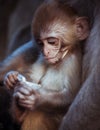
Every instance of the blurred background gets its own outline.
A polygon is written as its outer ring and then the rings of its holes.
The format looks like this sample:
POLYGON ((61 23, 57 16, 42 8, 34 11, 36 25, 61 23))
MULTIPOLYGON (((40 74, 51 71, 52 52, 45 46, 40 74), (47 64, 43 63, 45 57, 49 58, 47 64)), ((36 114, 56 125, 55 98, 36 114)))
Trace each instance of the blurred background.
MULTIPOLYGON (((22 45, 31 40, 31 25, 33 17, 34 17, 34 13, 36 9, 43 1, 44 0, 0 0, 0 62, 2 62, 5 57, 6 57, 17 48, 22 45)), ((0 86, 0 130, 18 130, 20 129, 16 127, 18 126, 13 126, 13 123, 10 116, 9 115, 9 98, 10 98, 8 93, 5 90, 5 89, 0 86)))
POLYGON ((31 40, 31 29, 30 29, 33 16, 36 9, 43 1, 44 0, 0 0, 0 62, 13 51, 17 48, 23 44, 24 44, 30 40, 31 40))

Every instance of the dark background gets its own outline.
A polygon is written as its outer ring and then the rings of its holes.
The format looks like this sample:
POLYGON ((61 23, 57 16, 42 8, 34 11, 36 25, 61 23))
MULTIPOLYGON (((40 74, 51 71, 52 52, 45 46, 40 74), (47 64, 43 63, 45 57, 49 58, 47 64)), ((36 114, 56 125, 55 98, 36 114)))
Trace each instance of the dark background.
MULTIPOLYGON (((0 0, 0 62, 2 62, 5 57, 9 56, 9 54, 15 50, 15 49, 24 44, 30 40, 31 40, 31 24, 34 14, 34 13, 36 9, 43 1, 44 0, 0 0)), ((8 110, 9 104, 9 96, 7 92, 0 86, 0 112, 1 110, 0 117, 0 130, 17 130, 17 128, 15 125, 14 127, 12 121, 10 118, 8 110)))
POLYGON ((34 12, 39 5, 40 5, 43 0, 0 0, 0 61, 1 61, 8 55, 16 48, 23 44, 31 39, 31 32, 30 27, 32 20, 34 12))

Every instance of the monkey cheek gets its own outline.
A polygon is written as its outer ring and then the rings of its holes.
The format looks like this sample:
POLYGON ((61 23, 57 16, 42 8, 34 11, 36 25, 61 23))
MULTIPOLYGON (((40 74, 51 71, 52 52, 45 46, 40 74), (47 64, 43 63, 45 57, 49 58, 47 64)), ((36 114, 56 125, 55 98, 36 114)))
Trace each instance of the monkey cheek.
POLYGON ((47 56, 46 61, 49 63, 47 64, 52 64, 50 65, 55 64, 61 61, 62 57, 62 53, 56 53, 56 55, 50 56, 48 56, 53 58, 48 58, 47 56))

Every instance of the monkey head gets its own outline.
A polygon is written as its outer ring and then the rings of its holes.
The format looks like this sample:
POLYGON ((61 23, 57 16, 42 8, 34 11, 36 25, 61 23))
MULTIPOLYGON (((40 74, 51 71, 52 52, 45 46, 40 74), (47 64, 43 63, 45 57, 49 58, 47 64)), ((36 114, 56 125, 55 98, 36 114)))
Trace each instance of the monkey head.
POLYGON ((79 41, 86 39, 89 33, 89 29, 88 22, 86 17, 79 17, 76 11, 72 8, 67 5, 59 3, 60 2, 45 2, 39 7, 34 16, 32 24, 32 31, 34 38, 36 41, 36 42, 48 63, 53 64, 54 64, 61 61, 69 52, 73 46, 74 46, 79 43, 79 41))

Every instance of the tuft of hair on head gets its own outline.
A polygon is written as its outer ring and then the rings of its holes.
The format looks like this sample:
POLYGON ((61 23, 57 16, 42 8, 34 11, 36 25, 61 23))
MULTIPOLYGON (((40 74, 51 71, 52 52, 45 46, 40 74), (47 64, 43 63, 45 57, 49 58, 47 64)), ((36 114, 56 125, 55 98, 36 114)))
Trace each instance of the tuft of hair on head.
POLYGON ((57 22, 64 24, 69 23, 75 22, 74 21, 77 16, 77 12, 71 7, 65 3, 57 1, 58 0, 49 0, 51 1, 46 1, 41 5, 40 6, 35 13, 34 16, 32 23, 32 32, 34 36, 34 37, 38 39, 38 37, 40 37, 41 30, 42 31, 46 32, 45 31, 45 30, 47 31, 48 30, 49 32, 50 26, 50 25, 54 24, 54 22, 58 23, 57 22))

